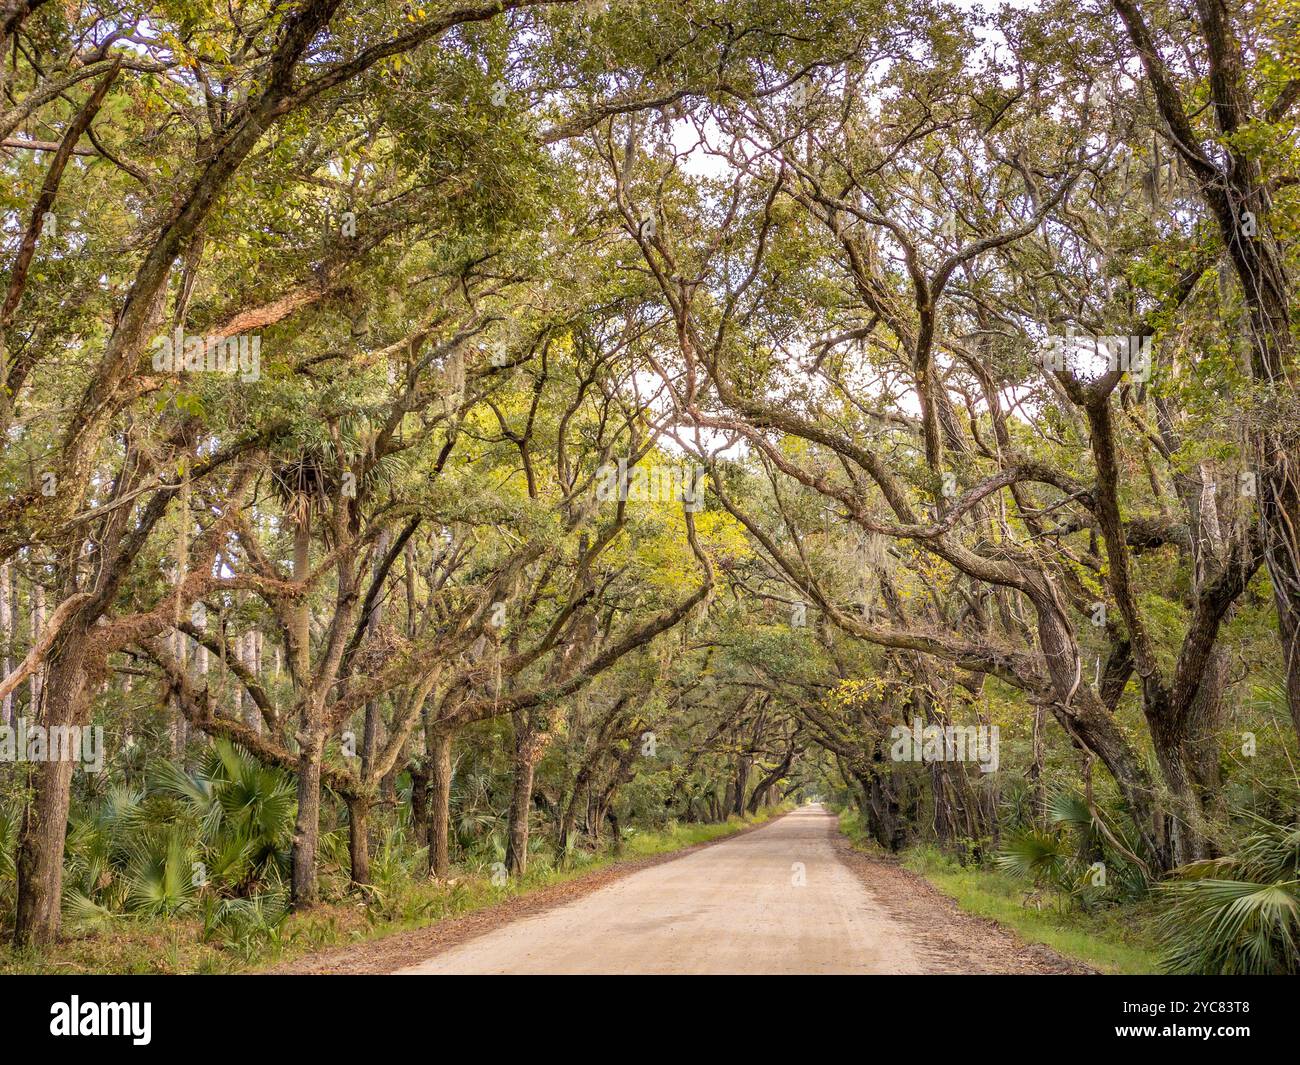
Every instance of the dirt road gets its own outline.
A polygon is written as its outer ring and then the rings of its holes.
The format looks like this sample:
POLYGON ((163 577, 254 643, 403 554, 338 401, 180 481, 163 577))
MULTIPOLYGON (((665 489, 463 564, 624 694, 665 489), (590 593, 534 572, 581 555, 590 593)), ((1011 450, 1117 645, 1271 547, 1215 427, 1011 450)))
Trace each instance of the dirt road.
POLYGON ((897 974, 933 972, 1053 972, 1070 968, 1054 955, 1024 946, 1004 932, 956 912, 947 899, 917 888, 925 883, 896 867, 878 877, 884 892, 868 890, 879 863, 851 869, 857 860, 839 838, 832 815, 809 805, 762 828, 636 872, 557 908, 509 923, 397 971, 402 974, 579 973, 617 974, 792 973, 897 974))

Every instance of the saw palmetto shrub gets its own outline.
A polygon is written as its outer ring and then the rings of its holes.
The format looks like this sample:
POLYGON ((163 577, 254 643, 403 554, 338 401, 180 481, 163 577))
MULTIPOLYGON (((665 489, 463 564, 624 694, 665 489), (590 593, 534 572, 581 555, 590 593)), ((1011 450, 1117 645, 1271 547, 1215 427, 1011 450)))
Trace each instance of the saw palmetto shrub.
POLYGON ((1159 925, 1164 949, 1161 967, 1174 974, 1300 974, 1300 823, 1282 824, 1262 820, 1233 855, 1190 864, 1178 870, 1174 878, 1159 887, 1168 904, 1159 925))

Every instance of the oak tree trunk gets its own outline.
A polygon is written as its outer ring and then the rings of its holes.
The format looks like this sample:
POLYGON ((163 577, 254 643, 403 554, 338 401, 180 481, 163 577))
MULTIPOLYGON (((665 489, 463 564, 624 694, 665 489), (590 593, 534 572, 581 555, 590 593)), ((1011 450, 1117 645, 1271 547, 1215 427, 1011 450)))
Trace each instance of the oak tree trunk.
POLYGON ((366 798, 352 798, 348 800, 349 826, 350 883, 355 886, 370 884, 369 818, 370 804, 366 798))
POLYGON ((513 875, 521 877, 527 872, 527 856, 529 840, 529 818, 535 765, 525 750, 516 757, 513 788, 509 812, 506 863, 507 870, 513 875))
POLYGON ((449 732, 439 731, 429 736, 429 816, 428 829, 430 874, 440 880, 447 880, 450 874, 449 841, 451 773, 451 736, 449 732))
POLYGON ((301 735, 297 775, 297 789, 298 807, 291 851, 291 899, 294 909, 305 909, 315 904, 318 898, 316 863, 319 841, 321 778, 324 738, 317 733, 301 735))
MULTIPOLYGON (((31 762, 29 769, 30 798, 24 809, 18 841, 15 941, 18 946, 41 946, 53 942, 60 929, 63 862, 74 762, 66 759, 31 762)), ((73 626, 48 664, 45 681, 46 691, 35 720, 44 727, 85 725, 89 721, 91 686, 83 656, 87 632, 79 626, 73 626)))

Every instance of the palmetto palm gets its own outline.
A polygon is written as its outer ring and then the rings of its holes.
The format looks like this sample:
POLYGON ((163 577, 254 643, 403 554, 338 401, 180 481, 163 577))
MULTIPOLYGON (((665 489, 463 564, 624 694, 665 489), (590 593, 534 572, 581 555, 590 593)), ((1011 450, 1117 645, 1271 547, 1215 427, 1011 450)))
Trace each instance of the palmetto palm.
POLYGON ((101 803, 73 815, 68 847, 65 910, 71 922, 83 927, 108 925, 117 915, 159 916, 190 911, 201 901, 210 920, 242 922, 248 908, 213 906, 224 898, 262 898, 253 908, 260 914, 279 912, 269 897, 281 892, 295 809, 293 782, 282 771, 265 766, 227 740, 215 740, 198 770, 192 772, 168 760, 149 767, 147 788, 114 787, 101 803))
POLYGON ((1159 926, 1166 946, 1162 967, 1174 974, 1300 974, 1300 823, 1281 825, 1259 819, 1259 825, 1235 855, 1191 864, 1179 870, 1176 879, 1160 887, 1170 904, 1159 926))
POLYGON ((192 774, 171 762, 160 762, 151 773, 151 788, 155 794, 166 795, 180 801, 201 827, 204 857, 209 877, 218 885, 236 889, 247 887, 250 880, 263 878, 282 866, 286 860, 295 806, 293 782, 283 771, 265 766, 228 740, 215 740, 200 769, 192 774))
POLYGON ((1112 827, 1098 810, 1077 792, 1062 790, 1051 795, 1047 804, 1048 830, 1030 828, 1010 836, 995 859, 999 867, 1042 888, 1047 887, 1066 895, 1085 907, 1095 903, 1101 895, 1132 897, 1145 893, 1147 876, 1132 860, 1132 849, 1119 827, 1112 827), (1102 864, 1103 876, 1097 877, 1097 862, 1102 864))

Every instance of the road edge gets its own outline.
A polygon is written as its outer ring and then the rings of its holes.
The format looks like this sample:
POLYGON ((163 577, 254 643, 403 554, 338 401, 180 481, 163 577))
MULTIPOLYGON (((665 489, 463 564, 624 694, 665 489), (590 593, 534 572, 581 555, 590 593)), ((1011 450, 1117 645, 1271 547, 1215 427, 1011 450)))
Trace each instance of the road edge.
POLYGON ((333 946, 252 971, 246 975, 370 975, 391 974, 399 969, 430 959, 516 921, 535 916, 579 900, 634 873, 710 848, 774 825, 794 811, 786 811, 759 823, 746 825, 732 832, 678 849, 652 855, 615 861, 561 883, 510 897, 498 903, 462 915, 352 943, 333 946))
POLYGON ((892 856, 870 852, 856 846, 837 824, 832 826, 831 839, 837 857, 858 879, 879 904, 916 935, 921 954, 943 971, 982 975, 1105 975, 1082 961, 1064 955, 1043 944, 1026 942, 1016 931, 992 919, 963 910, 957 902, 920 874, 913 872, 892 856), (943 920, 934 920, 937 913, 943 914, 943 920))

